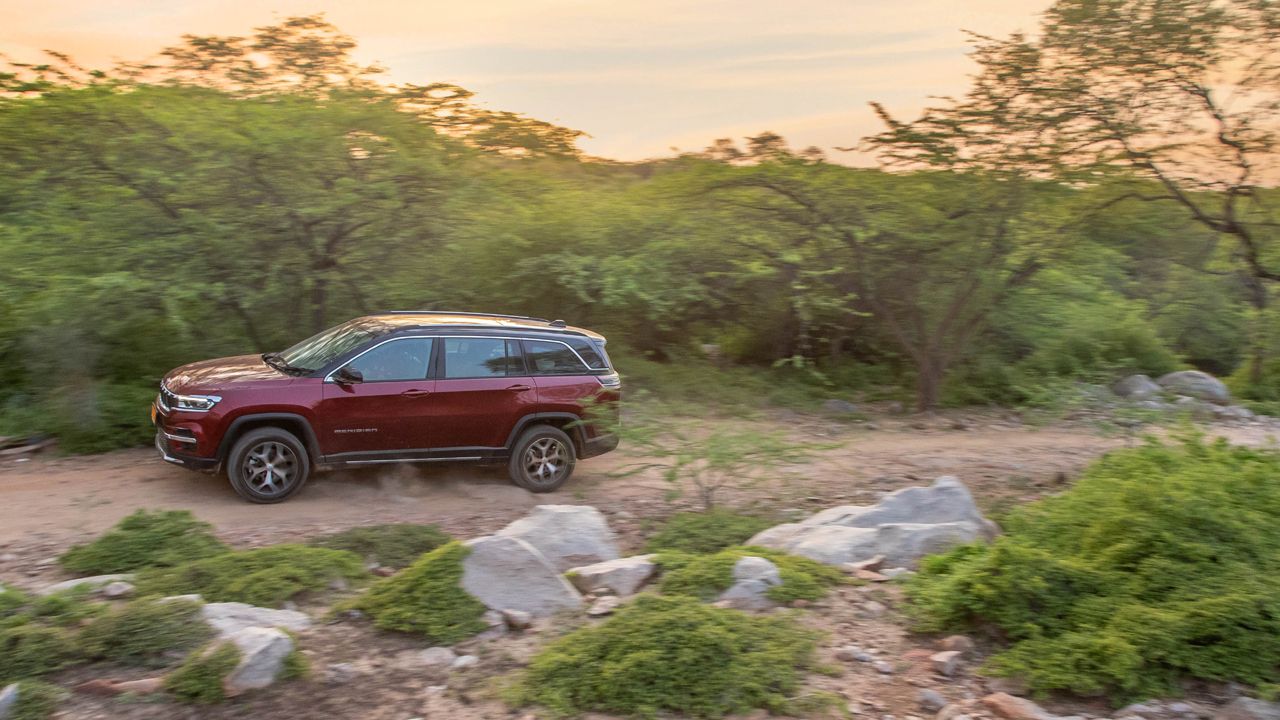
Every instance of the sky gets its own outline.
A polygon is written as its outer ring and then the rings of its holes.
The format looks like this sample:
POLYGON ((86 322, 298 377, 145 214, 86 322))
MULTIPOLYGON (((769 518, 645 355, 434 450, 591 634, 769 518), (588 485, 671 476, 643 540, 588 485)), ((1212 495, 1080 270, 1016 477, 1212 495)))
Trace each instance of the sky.
POLYGON ((878 100, 902 118, 912 117, 934 96, 962 93, 973 70, 964 29, 993 36, 1034 29, 1049 0, 636 0, 357 0, 0 0, 0 52, 19 60, 35 60, 45 48, 67 52, 83 64, 102 68, 117 60, 145 60, 186 33, 240 35, 285 17, 319 12, 358 41, 357 59, 384 64, 392 82, 452 82, 478 93, 477 100, 490 108, 515 111, 584 131, 591 136, 579 143, 589 154, 625 160, 637 160, 704 148, 718 137, 740 138, 767 130, 784 135, 793 147, 821 146, 836 161, 865 165, 869 158, 833 151, 881 129, 868 104, 878 100))

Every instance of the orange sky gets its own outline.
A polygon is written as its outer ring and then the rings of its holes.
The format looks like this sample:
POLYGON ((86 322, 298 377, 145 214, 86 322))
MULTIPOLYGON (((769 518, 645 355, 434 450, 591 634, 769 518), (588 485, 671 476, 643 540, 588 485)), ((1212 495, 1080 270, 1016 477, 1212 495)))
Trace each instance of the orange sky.
MULTIPOLYGON (((893 112, 911 116, 932 95, 963 93, 971 66, 962 29, 996 35, 1033 28, 1049 0, 790 0, 784 3, 755 0, 471 0, 467 2, 368 0, 341 2, 334 0, 107 0, 93 3, 74 0, 0 0, 0 52, 22 60, 36 59, 43 47, 63 51, 90 65, 109 65, 113 59, 144 59, 184 34, 241 34, 286 16, 321 12, 360 42, 358 58, 388 65, 391 81, 453 82, 475 91, 487 106, 521 112, 589 132, 582 145, 591 154, 630 160, 702 148, 718 137, 738 137, 769 129, 786 136, 794 147, 850 145, 879 128, 866 103, 882 100, 893 112)), ((833 151, 833 160, 856 161, 833 151)))

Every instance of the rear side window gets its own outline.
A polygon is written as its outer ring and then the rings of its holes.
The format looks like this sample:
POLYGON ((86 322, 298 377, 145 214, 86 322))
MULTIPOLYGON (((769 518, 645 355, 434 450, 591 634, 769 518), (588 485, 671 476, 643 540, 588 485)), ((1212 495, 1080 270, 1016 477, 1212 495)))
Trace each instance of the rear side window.
POLYGON ((608 369, 607 361, 602 355, 594 344, 589 339, 578 337, 570 337, 565 339, 587 364, 590 369, 597 370, 603 370, 608 369))
POLYGON ((480 338, 459 337, 444 339, 443 370, 443 378, 448 379, 498 377, 524 375, 523 365, 515 342, 498 338, 480 338))
POLYGON ((525 356, 533 375, 554 375, 577 374, 586 373, 588 369, 570 347, 559 342, 524 340, 525 356))

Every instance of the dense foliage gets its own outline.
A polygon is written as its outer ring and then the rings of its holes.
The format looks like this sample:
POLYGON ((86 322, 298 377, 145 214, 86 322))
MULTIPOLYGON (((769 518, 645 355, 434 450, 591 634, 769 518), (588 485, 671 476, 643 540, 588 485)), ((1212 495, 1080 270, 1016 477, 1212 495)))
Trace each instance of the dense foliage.
POLYGON ((843 582, 846 578, 841 571, 809 559, 766 548, 748 546, 727 548, 712 554, 693 554, 676 551, 661 552, 656 559, 663 572, 660 586, 662 593, 693 596, 710 601, 733 585, 733 569, 736 562, 744 556, 763 557, 778 567, 782 583, 769 589, 767 594, 774 602, 785 603, 795 600, 817 600, 824 597, 829 587, 843 582))
POLYGON ((420 525, 403 523, 358 527, 311 539, 307 543, 312 546, 352 552, 369 561, 382 566, 399 569, 412 564, 418 557, 439 547, 450 541, 451 537, 433 525, 420 525))
POLYGON ((74 546, 59 558, 59 563, 70 572, 82 575, 106 574, 128 572, 149 567, 167 567, 223 553, 230 549, 214 536, 211 525, 198 520, 188 511, 154 511, 138 510, 121 521, 111 530, 87 544, 74 546))
POLYGON ((1110 693, 1117 701, 1176 693, 1183 677, 1261 684, 1280 680, 1280 543, 1280 455, 1272 450, 1254 450, 1192 438, 1171 447, 1152 442, 1144 447, 1116 452, 1094 463, 1068 492, 1013 511, 1004 525, 1008 533, 993 544, 965 546, 925 561, 909 589, 921 630, 988 628, 1011 644, 990 663, 990 672, 1025 677, 1037 691, 1067 690, 1083 694, 1110 693))
POLYGON ((102 615, 84 628, 79 637, 80 649, 90 658, 111 660, 125 664, 148 666, 163 666, 168 664, 168 655, 176 651, 189 650, 209 640, 213 632, 200 616, 200 603, 174 599, 161 601, 145 599, 131 602, 118 609, 102 615))
POLYGON ((233 643, 225 642, 220 644, 216 643, 200 652, 193 653, 174 671, 165 676, 164 685, 166 690, 182 701, 200 704, 211 704, 220 702, 227 698, 222 681, 240 662, 240 652, 233 643))
POLYGON ((470 550, 459 542, 451 542, 419 558, 407 569, 380 581, 354 601, 353 605, 368 614, 377 626, 384 629, 417 634, 436 644, 451 644, 484 630, 486 625, 481 619, 485 606, 466 592, 460 584, 463 573, 462 561, 470 550))
POLYGON ((540 704, 560 713, 601 712, 652 718, 662 713, 678 713, 697 718, 716 718, 761 707, 782 714, 787 708, 788 696, 797 689, 815 646, 815 636, 784 617, 764 617, 707 606, 692 598, 651 596, 643 594, 604 623, 579 629, 551 643, 534 657, 520 683, 510 695, 515 702, 540 704))
POLYGON ((243 602, 255 605, 277 607, 303 593, 324 591, 333 586, 368 579, 368 574, 360 557, 350 552, 298 545, 282 544, 255 549, 230 552, 166 568, 152 568, 139 573, 136 584, 141 595, 171 595, 198 594, 208 602, 243 602))
POLYGON ((740 514, 721 509, 704 512, 684 512, 675 514, 655 533, 646 541, 645 552, 676 551, 690 553, 713 553, 735 545, 743 544, 756 534, 772 525, 769 520, 759 517, 740 514))

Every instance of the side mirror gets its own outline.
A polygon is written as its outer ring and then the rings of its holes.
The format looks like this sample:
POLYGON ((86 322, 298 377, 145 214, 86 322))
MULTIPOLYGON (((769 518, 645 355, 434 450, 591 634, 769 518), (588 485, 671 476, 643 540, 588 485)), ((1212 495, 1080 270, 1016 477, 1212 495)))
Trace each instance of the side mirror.
POLYGON ((361 372, 349 366, 344 366, 335 373, 334 377, 335 381, 341 384, 355 384, 363 382, 363 376, 361 372))

